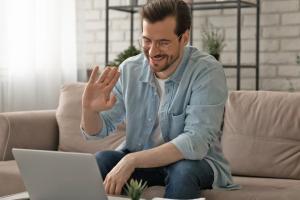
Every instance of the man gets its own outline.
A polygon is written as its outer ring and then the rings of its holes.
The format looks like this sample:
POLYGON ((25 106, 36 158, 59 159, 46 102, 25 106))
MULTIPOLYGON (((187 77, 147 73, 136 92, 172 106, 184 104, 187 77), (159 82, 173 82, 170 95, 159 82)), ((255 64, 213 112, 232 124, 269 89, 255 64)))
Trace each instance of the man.
POLYGON ((144 53, 128 59, 120 65, 120 72, 115 68, 106 68, 99 78, 97 78, 98 66, 94 69, 83 95, 81 128, 87 139, 103 138, 115 129, 116 125, 126 119, 126 139, 120 150, 99 152, 95 155, 104 181, 105 191, 109 194, 120 194, 124 185, 130 178, 147 180, 148 186, 157 185, 166 185, 165 198, 188 199, 197 198, 202 190, 217 187, 234 188, 228 164, 224 158, 220 146, 221 126, 227 93, 226 82, 222 66, 211 56, 201 53, 195 48, 186 46, 189 40, 189 32, 191 24, 191 18, 189 8, 183 0, 151 0, 141 9, 142 27, 141 45, 144 53))

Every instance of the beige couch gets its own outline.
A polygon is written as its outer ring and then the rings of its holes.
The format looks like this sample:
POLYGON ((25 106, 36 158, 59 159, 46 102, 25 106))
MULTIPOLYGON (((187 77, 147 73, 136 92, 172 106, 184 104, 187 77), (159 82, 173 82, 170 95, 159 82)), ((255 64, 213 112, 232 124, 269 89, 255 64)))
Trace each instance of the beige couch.
MULTIPOLYGON (((292 200, 300 199, 300 93, 272 92, 240 91, 242 92, 231 92, 225 110, 222 142, 224 153, 230 163, 235 182, 241 185, 243 189, 234 191, 214 190, 203 191, 203 195, 209 200, 221 199, 232 200, 238 199, 249 200, 292 200)), ((76 83, 62 87, 59 105, 57 110, 3 113, 0 114, 0 196, 13 193, 24 191, 25 189, 11 151, 12 147, 39 149, 56 150, 94 153, 99 150, 114 149, 124 138, 124 127, 119 127, 117 133, 103 140, 85 142, 79 131, 81 96, 84 85, 76 83)), ((151 187, 144 193, 145 197, 162 196, 164 187, 151 187)))

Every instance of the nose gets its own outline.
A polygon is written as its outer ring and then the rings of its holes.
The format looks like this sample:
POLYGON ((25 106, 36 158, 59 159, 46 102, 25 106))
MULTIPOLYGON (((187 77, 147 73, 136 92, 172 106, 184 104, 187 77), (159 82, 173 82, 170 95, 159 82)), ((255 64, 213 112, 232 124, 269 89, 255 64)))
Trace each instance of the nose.
POLYGON ((151 47, 149 49, 149 56, 152 57, 158 54, 160 50, 159 49, 156 43, 152 43, 151 47))

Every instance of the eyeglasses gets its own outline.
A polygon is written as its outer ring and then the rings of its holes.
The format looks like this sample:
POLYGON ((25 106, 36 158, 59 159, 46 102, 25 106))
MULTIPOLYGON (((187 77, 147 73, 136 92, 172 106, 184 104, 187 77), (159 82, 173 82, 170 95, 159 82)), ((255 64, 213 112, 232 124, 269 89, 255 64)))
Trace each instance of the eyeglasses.
MULTIPOLYGON (((165 51, 169 49, 172 45, 174 40, 163 39, 157 40, 152 40, 148 38, 141 36, 140 40, 139 38, 139 43, 142 49, 145 50, 149 50, 153 44, 154 46, 162 51, 165 51)), ((175 39, 178 40, 178 39, 180 40, 182 36, 182 34, 175 39)))

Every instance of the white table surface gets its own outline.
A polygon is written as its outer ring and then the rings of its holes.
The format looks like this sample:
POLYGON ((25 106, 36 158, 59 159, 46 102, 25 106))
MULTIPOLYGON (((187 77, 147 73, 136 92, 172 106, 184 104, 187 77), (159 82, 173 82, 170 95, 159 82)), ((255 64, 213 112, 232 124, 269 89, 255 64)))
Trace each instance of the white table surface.
MULTIPOLYGON (((0 200, 29 200, 29 196, 27 192, 23 192, 15 194, 2 197, 0 197, 0 200)), ((112 196, 108 196, 108 200, 130 200, 129 198, 123 197, 112 196)))

